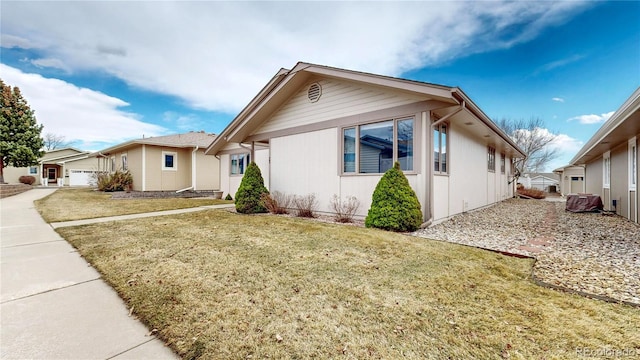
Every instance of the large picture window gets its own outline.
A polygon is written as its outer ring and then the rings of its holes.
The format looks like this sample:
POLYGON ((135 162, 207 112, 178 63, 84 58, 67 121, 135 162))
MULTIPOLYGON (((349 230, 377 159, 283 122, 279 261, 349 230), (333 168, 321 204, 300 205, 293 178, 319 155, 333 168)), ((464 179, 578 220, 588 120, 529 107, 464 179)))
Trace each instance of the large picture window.
POLYGON ((448 138, 447 124, 440 124, 435 126, 434 125, 433 136, 433 140, 434 148, 433 152, 434 156, 434 173, 446 174, 448 171, 447 144, 448 138))
POLYGON ((250 154, 230 154, 231 163, 231 167, 230 171, 231 175, 243 175, 250 162, 250 154))
POLYGON ((395 161, 399 162, 402 171, 414 171, 414 118, 402 118, 361 125, 343 129, 343 173, 383 173, 392 167, 395 161))

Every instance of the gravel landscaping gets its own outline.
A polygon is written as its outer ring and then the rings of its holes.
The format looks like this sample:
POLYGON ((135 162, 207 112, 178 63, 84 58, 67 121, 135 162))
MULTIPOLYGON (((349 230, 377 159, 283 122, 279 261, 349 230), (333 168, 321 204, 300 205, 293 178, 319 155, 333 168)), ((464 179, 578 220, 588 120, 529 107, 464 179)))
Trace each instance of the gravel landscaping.
POLYGON ((573 213, 565 211, 565 201, 556 201, 510 199, 494 206, 476 211, 458 215, 447 221, 415 232, 416 236, 462 244, 522 256, 529 256, 537 259, 533 271, 534 279, 541 283, 607 300, 620 301, 640 305, 640 226, 618 216, 607 216, 597 213, 573 213))

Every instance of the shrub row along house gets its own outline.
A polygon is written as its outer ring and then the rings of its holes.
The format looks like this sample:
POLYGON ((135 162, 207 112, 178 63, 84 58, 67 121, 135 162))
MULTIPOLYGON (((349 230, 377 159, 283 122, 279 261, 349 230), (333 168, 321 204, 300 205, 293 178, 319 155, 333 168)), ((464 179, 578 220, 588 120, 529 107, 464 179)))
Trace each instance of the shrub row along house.
POLYGON ((254 160, 261 170, 268 190, 298 195, 315 194, 319 203, 319 212, 331 212, 330 200, 334 194, 341 198, 353 195, 362 202, 358 216, 365 216, 370 204, 373 190, 385 171, 398 162, 420 200, 424 221, 436 222, 462 212, 483 207, 513 196, 514 190, 512 160, 525 156, 516 144, 481 111, 461 89, 299 62, 292 70, 281 69, 207 148, 206 154, 220 157, 220 190, 234 194, 249 163, 254 160))
POLYGON ((638 180, 640 173, 638 166, 638 139, 640 139, 640 89, 639 87, 603 125, 575 156, 571 161, 571 165, 583 167, 585 172, 584 186, 587 193, 599 194, 602 198, 605 209, 614 211, 618 214, 638 223, 640 219, 638 207, 640 200, 638 192, 638 180))

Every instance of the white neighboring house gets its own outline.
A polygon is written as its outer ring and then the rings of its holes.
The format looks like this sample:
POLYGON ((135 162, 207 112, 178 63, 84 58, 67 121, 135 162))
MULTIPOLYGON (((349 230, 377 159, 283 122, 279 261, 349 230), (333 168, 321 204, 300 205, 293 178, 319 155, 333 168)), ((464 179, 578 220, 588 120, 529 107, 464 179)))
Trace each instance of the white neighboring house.
POLYGON ((27 167, 16 168, 8 166, 4 170, 4 177, 6 182, 11 183, 19 183, 19 176, 28 175, 35 177, 36 181, 33 185, 50 186, 61 186, 65 185, 76 186, 90 186, 95 178, 91 175, 98 171, 98 160, 87 151, 83 151, 70 147, 47 151, 38 161, 38 165, 27 167))
POLYGON ((640 138, 640 88, 638 88, 602 126, 575 156, 571 161, 571 165, 583 167, 585 172, 585 186, 586 192, 600 195, 606 210, 610 210, 637 223, 640 223, 640 193, 638 189, 638 180, 640 176, 638 142, 640 138))
POLYGON ((559 189, 563 197, 569 194, 576 194, 585 192, 584 182, 585 172, 584 168, 580 166, 574 166, 569 165, 552 170, 553 172, 559 176, 559 189))
POLYGON ((220 189, 234 196, 247 165, 253 160, 260 168, 268 189, 302 196, 313 192, 319 201, 319 212, 331 213, 330 200, 334 194, 340 197, 355 196, 362 203, 356 216, 365 217, 370 206, 372 194, 383 173, 397 160, 421 203, 425 222, 438 222, 465 211, 481 208, 514 196, 512 159, 524 157, 523 153, 460 88, 444 86, 306 63, 298 63, 292 70, 281 69, 207 148, 206 153, 220 158, 220 189))
POLYGON ((529 179, 529 185, 524 185, 527 187, 544 191, 550 193, 554 193, 558 192, 559 184, 559 178, 557 174, 551 173, 531 173, 523 175, 529 179))

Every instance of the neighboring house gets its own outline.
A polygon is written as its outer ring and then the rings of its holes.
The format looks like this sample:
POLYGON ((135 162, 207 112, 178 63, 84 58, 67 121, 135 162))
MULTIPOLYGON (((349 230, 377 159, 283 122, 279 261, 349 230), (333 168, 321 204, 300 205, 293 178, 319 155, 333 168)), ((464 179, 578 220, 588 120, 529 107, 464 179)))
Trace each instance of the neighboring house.
POLYGON ((529 187, 533 189, 538 189, 550 193, 554 193, 558 192, 559 182, 559 176, 554 173, 528 173, 523 176, 530 178, 530 183, 529 187))
POLYGON ((568 165, 554 170, 552 171, 559 176, 559 188, 562 195, 565 196, 569 194, 576 194, 585 192, 584 183, 584 168, 580 166, 574 166, 568 165))
POLYGON ((34 185, 51 186, 61 186, 65 185, 78 186, 89 186, 94 178, 88 175, 95 173, 98 169, 98 160, 90 155, 90 152, 80 150, 70 147, 47 151, 38 161, 38 165, 20 168, 8 167, 4 169, 4 173, 5 181, 12 183, 19 183, 19 176, 28 175, 33 176, 37 179, 34 185))
POLYGON ((639 222, 638 205, 640 201, 638 191, 639 170, 638 165, 638 141, 640 137, 640 88, 638 88, 602 126, 577 154, 571 161, 571 165, 584 166, 585 172, 585 188, 587 193, 599 194, 602 198, 605 209, 610 210, 635 222, 639 222))
POLYGON ((204 151, 211 143, 215 139, 215 135, 202 132, 190 132, 188 133, 144 138, 128 141, 92 154, 100 159, 100 169, 105 169, 112 172, 119 170, 129 171, 133 178, 133 190, 140 191, 173 191, 190 189, 199 191, 206 190, 218 190, 220 186, 219 161, 215 156, 205 156, 204 151))
POLYGON ((294 195, 316 194, 320 212, 331 213, 330 199, 334 194, 340 197, 354 196, 362 203, 356 216, 365 217, 370 206, 372 194, 383 173, 397 160, 421 202, 425 221, 437 222, 456 214, 486 206, 513 196, 514 191, 512 159, 525 156, 515 143, 503 132, 458 88, 365 73, 299 62, 292 70, 281 69, 213 142, 205 153, 220 157, 221 191, 235 195, 246 167, 253 159, 260 168, 268 189, 294 195))

